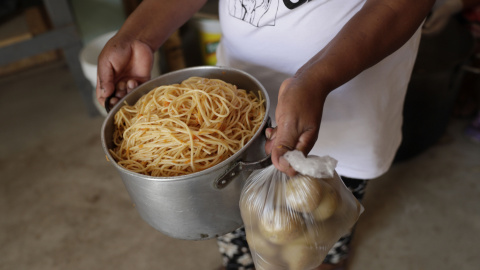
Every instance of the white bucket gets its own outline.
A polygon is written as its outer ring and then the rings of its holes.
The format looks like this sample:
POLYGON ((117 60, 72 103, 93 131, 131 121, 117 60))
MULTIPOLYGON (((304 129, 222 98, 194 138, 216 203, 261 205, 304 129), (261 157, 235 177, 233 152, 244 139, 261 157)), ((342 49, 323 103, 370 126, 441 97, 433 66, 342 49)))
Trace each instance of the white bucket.
MULTIPOLYGON (((102 115, 106 116, 107 113, 103 106, 97 101, 95 91, 97 80, 97 63, 99 55, 107 42, 115 35, 117 31, 112 31, 95 38, 84 46, 80 53, 79 58, 84 75, 93 87, 93 94, 94 103, 102 115)), ((157 51, 154 55, 154 63, 151 74, 152 78, 156 77, 160 75, 159 64, 159 55, 157 51)))

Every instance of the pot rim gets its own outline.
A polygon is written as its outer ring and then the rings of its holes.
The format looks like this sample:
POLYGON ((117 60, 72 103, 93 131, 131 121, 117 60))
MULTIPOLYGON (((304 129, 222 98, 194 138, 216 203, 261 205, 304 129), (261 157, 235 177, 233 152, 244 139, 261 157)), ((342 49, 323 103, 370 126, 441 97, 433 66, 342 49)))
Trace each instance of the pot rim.
MULTIPOLYGON (((210 174, 220 170, 224 171, 232 166, 236 162, 238 162, 240 157, 254 142, 263 133, 269 122, 269 116, 270 100, 267 92, 263 85, 254 77, 250 74, 242 70, 230 67, 216 66, 199 66, 195 67, 191 67, 162 74, 146 82, 142 83, 120 100, 118 102, 109 112, 102 125, 101 132, 101 137, 102 147, 108 161, 113 164, 116 169, 123 173, 146 180, 155 181, 174 181, 191 180, 206 174, 210 174), (171 77, 183 73, 187 74, 191 72, 200 71, 206 71, 220 71, 223 73, 230 72, 239 73, 244 76, 245 76, 258 86, 259 89, 252 90, 244 89, 248 91, 259 91, 262 93, 265 100, 265 115, 259 128, 252 137, 241 149, 225 160, 211 167, 204 170, 184 175, 167 177, 153 176, 137 173, 129 170, 119 165, 112 156, 107 146, 106 131, 108 124, 114 120, 114 115, 123 105, 124 100, 135 94, 137 92, 145 90, 144 88, 149 87, 151 89, 144 93, 142 96, 154 89, 149 84, 160 81, 166 77, 171 77)), ((209 78, 209 74, 198 75, 197 76, 209 78)), ((185 79, 196 75, 193 74, 185 77, 185 79)), ((153 87, 160 86, 164 84, 159 84, 153 87)), ((167 84, 172 84, 176 82, 172 82, 167 84)))

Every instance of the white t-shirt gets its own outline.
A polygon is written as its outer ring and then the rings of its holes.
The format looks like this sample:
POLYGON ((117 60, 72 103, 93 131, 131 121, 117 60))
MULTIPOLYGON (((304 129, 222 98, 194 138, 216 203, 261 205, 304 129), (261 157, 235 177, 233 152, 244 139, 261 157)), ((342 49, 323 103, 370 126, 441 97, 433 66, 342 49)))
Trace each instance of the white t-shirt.
MULTIPOLYGON (((292 76, 298 69, 328 43, 363 5, 366 0, 256 0, 249 1, 235 0, 220 0, 219 13, 222 32, 222 39, 217 51, 218 65, 235 67, 250 73, 264 85, 269 95, 272 107, 269 113, 273 121, 280 84, 287 78, 292 76)), ((339 174, 348 177, 366 179, 376 178, 388 170, 391 164, 401 140, 401 131, 403 102, 420 40, 420 31, 417 31, 411 39, 394 53, 329 94, 326 100, 318 140, 310 153, 316 155, 329 155, 338 160, 337 170, 339 174)))

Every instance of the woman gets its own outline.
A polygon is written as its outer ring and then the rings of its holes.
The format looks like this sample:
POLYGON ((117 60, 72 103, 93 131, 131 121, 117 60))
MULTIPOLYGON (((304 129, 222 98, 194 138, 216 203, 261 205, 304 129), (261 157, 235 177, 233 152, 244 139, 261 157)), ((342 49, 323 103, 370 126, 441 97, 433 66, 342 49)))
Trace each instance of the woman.
MULTIPOLYGON (((327 154, 338 160, 337 170, 357 196, 361 197, 366 183, 364 179, 373 179, 385 173, 390 166, 401 139, 401 130, 403 102, 420 38, 419 28, 435 1, 401 0, 220 0, 219 13, 222 30, 222 40, 217 51, 218 65, 235 67, 252 74, 264 84, 272 102, 270 114, 277 128, 265 131, 269 140, 265 146, 266 152, 271 154, 273 164, 280 170, 294 176, 294 171, 282 156, 288 149, 297 149, 307 154, 323 155, 327 154)), ((119 31, 106 45, 99 58, 98 71, 97 97, 101 105, 115 90, 117 98, 110 100, 114 104, 129 91, 149 79, 153 54, 172 33, 192 16, 207 1, 203 0, 184 0, 172 1, 144 0, 119 31)), ((219 238, 226 269, 253 269, 242 230, 219 238)), ((348 252, 349 235, 334 247, 320 269, 338 269, 344 265, 348 252)))

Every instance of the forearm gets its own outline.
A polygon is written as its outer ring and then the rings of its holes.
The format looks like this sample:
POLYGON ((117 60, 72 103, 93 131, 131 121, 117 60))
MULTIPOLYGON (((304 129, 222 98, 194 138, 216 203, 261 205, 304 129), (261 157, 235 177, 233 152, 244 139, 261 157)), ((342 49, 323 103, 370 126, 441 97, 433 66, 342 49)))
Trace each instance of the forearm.
POLYGON ((325 96, 331 91, 348 81, 366 69, 377 63, 403 45, 419 27, 433 5, 434 0, 368 0, 358 13, 349 21, 331 42, 300 69, 295 76, 304 81, 307 87, 323 91, 325 96))
POLYGON ((192 17, 206 2, 206 0, 143 0, 133 13, 127 19, 122 27, 119 31, 120 34, 132 37, 141 41, 148 45, 154 51, 160 47, 170 35, 192 17))

